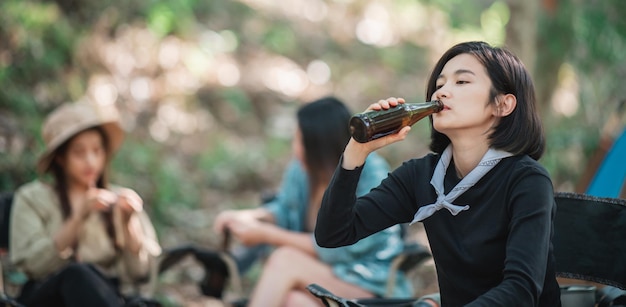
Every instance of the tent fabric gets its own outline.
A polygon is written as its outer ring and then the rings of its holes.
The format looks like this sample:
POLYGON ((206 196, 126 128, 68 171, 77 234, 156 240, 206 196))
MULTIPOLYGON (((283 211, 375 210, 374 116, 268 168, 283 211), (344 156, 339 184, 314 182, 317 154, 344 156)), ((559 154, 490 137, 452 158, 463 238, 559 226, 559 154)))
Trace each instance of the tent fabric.
POLYGON ((611 197, 616 198, 620 196, 626 177, 626 128, 619 138, 615 141, 598 169, 589 186, 585 194, 601 197, 611 197))

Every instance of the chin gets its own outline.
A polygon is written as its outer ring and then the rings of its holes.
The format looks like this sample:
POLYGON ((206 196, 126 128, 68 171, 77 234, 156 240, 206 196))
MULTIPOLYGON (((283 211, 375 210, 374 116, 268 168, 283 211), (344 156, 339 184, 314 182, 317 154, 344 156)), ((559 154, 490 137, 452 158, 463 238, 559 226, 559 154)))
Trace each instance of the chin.
POLYGON ((442 125, 433 125, 433 129, 436 131, 449 137, 451 136, 449 136, 451 133, 454 134, 455 129, 453 126, 449 125, 445 125, 441 124, 442 125))
POLYGON ((80 179, 81 183, 82 183, 86 185, 90 185, 92 183, 96 183, 96 185, 99 178, 97 177, 85 177, 80 179))
POLYGON ((447 125, 445 123, 439 122, 434 121, 433 124, 433 130, 434 128, 437 132, 444 133, 447 127, 447 125))

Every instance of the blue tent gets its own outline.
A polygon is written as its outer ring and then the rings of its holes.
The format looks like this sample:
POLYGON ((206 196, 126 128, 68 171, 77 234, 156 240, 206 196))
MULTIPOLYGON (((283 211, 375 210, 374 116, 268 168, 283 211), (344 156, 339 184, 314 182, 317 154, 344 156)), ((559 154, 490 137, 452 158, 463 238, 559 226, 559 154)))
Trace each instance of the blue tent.
POLYGON ((623 191, 622 190, 626 176, 626 128, 614 143, 610 149, 599 167, 588 188, 585 194, 601 197, 607 197, 618 198, 623 191))

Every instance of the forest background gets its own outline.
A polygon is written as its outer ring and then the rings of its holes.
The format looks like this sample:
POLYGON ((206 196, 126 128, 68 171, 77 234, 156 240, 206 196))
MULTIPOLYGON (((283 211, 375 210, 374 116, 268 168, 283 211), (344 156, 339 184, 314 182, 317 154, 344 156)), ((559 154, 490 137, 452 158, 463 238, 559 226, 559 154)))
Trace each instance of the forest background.
MULTIPOLYGON (((540 161, 549 171, 557 191, 583 191, 596 158, 624 128, 624 106, 626 99, 626 1, 616 0, 475 0, 299 0, 279 1, 265 0, 211 1, 189 0, 166 1, 150 0, 1 0, 0 5, 0 191, 10 191, 37 177, 34 165, 43 147, 40 130, 44 116, 61 103, 86 99, 105 104, 115 103, 122 111, 124 127, 128 133, 124 145, 112 164, 112 179, 116 183, 133 187, 143 198, 157 228, 160 241, 166 248, 186 241, 216 247, 221 239, 211 231, 212 219, 220 209, 256 207, 264 194, 276 190, 284 167, 290 157, 290 140, 294 126, 295 110, 304 103, 326 95, 338 95, 356 114, 379 99, 397 95, 411 101, 424 101, 426 79, 435 60, 454 43, 480 39, 497 46, 504 46, 519 55, 533 75, 547 135, 547 152, 540 161)), ((428 153, 429 131, 427 120, 417 124, 406 141, 380 150, 394 168, 405 160, 428 153)))

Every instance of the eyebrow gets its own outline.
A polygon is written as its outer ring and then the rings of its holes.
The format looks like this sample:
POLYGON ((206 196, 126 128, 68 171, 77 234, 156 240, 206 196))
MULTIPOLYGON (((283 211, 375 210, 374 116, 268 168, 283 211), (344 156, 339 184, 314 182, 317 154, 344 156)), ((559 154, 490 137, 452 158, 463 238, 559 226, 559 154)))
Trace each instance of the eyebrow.
MULTIPOLYGON (((458 75, 466 73, 474 75, 476 74, 473 71, 465 69, 459 69, 454 72, 454 75, 458 75)), ((444 74, 440 74, 437 78, 437 79, 445 77, 442 75, 444 74)))

